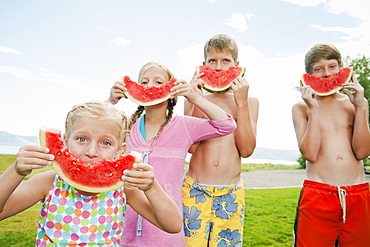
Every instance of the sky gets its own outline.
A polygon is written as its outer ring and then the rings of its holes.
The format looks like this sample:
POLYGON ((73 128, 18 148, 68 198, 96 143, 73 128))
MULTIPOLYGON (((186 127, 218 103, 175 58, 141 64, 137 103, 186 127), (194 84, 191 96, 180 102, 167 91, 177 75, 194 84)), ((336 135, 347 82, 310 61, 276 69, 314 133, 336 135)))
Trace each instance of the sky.
MULTIPOLYGON (((94 99, 103 100, 108 98, 111 86, 125 74, 135 80, 142 65, 149 61, 156 61, 165 64, 177 77, 190 81, 196 66, 203 63, 203 47, 206 41, 215 34, 223 33, 235 38, 239 47, 239 65, 247 68, 245 77, 250 85, 249 95, 258 98, 260 105, 257 129, 257 147, 284 149, 298 149, 291 114, 292 105, 301 99, 298 90, 300 76, 304 72, 304 55, 313 44, 329 41, 338 48, 344 57, 356 58, 363 55, 370 56, 370 18, 367 0, 259 0, 180 0, 176 1, 80 0, 32 0, 0 0, 0 130, 17 135, 37 136, 40 128, 46 126, 63 130, 65 117, 73 105, 94 99)), ((122 100, 115 106, 129 115, 133 113, 137 106, 128 100, 122 100)), ((183 97, 175 108, 175 114, 183 115, 183 97)))

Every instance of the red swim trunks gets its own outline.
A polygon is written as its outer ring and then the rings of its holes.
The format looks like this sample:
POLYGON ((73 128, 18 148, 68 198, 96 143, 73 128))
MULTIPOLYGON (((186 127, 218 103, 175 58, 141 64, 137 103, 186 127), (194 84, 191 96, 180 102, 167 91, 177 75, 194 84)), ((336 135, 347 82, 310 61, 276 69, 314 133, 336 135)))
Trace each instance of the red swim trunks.
POLYGON ((299 200, 294 228, 294 246, 299 247, 307 246, 312 247, 333 247, 336 243, 341 247, 370 247, 370 196, 369 183, 365 183, 356 185, 339 187, 307 180, 305 180, 299 200))

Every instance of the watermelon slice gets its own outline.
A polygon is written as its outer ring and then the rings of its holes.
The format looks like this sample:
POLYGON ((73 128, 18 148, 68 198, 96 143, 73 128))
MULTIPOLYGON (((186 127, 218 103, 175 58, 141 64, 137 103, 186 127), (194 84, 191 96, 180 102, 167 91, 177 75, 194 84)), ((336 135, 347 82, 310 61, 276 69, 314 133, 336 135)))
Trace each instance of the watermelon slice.
POLYGON ((301 81, 304 86, 307 85, 311 86, 311 88, 315 90, 316 94, 320 96, 325 96, 333 94, 343 88, 343 85, 351 80, 352 72, 352 68, 342 68, 336 75, 326 78, 315 77, 315 76, 308 74, 307 73, 302 75, 302 77, 301 81))
POLYGON ((41 147, 42 146, 49 148, 51 154, 55 156, 52 166, 56 172, 65 182, 79 190, 96 193, 104 192, 116 189, 124 185, 123 181, 121 178, 125 169, 132 169, 134 163, 140 163, 142 158, 140 153, 132 152, 123 155, 118 159, 110 161, 108 160, 103 160, 97 163, 89 163, 80 159, 69 153, 68 149, 64 145, 60 130, 49 128, 41 128, 39 134, 41 147))
POLYGON ((245 72, 245 67, 231 67, 227 70, 214 70, 209 67, 210 66, 204 65, 202 66, 197 66, 196 69, 197 73, 205 73, 200 78, 204 83, 203 88, 212 93, 222 93, 227 92, 230 88, 231 82, 236 78, 244 76, 245 72))
POLYGON ((130 100, 139 105, 144 106, 149 106, 158 104, 163 102, 167 100, 171 97, 170 90, 175 84, 174 83, 177 79, 172 77, 171 80, 165 84, 159 87, 146 87, 131 80, 128 76, 124 76, 123 81, 127 90, 125 94, 130 100))

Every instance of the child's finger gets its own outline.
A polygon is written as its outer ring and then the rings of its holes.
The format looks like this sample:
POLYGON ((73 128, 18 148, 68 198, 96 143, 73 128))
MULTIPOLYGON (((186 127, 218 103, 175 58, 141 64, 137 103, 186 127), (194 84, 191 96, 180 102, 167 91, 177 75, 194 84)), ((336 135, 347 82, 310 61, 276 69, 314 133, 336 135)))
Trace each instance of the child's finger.
POLYGON ((151 165, 144 163, 135 163, 133 166, 133 168, 144 171, 149 171, 153 170, 153 167, 151 165))
POLYGON ((304 86, 302 80, 300 80, 300 87, 303 87, 304 86))

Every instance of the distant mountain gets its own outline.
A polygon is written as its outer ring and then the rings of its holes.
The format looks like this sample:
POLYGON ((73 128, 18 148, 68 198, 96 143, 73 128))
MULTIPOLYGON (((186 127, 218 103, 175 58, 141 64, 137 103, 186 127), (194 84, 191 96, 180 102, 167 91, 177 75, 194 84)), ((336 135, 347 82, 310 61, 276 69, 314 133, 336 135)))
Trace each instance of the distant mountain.
POLYGON ((9 145, 14 146, 18 145, 20 146, 33 143, 39 143, 39 138, 35 136, 26 136, 14 135, 4 131, 0 131, 0 145, 9 145))
POLYGON ((297 150, 291 150, 273 149, 267 148, 257 147, 254 152, 250 158, 255 159, 262 159, 277 160, 296 161, 300 155, 300 152, 297 150))

